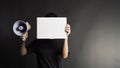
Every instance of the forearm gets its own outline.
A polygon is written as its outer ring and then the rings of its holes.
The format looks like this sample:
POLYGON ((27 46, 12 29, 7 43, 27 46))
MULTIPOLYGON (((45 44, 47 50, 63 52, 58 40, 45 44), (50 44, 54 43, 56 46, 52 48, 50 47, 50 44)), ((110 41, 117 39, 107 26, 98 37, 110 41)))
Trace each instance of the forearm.
POLYGON ((21 45, 20 52, 21 55, 23 56, 27 54, 27 50, 25 46, 26 46, 26 42, 24 40, 21 45))
POLYGON ((62 57, 63 55, 63 58, 67 58, 68 56, 69 49, 68 48, 68 39, 65 39, 64 42, 63 51, 62 55, 63 53, 62 57))

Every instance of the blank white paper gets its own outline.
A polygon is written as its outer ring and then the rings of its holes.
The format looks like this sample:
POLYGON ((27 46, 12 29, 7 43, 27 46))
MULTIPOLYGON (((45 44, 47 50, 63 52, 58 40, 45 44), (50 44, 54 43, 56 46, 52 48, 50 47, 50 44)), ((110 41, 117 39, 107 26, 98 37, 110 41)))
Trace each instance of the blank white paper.
POLYGON ((65 17, 37 17, 37 39, 63 39, 67 38, 65 30, 65 26, 67 22, 67 18, 65 17))

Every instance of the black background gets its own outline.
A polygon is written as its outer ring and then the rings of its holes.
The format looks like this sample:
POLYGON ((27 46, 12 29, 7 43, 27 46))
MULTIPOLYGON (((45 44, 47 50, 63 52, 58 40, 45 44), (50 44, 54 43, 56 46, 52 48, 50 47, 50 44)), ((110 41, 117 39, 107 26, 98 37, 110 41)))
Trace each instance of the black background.
POLYGON ((19 53, 20 49, 20 47, 21 39, 14 34, 13 31, 13 25, 15 21, 20 20, 28 21, 32 25, 32 29, 29 32, 29 36, 27 44, 29 44, 36 36, 36 17, 40 17, 45 15, 46 13, 50 12, 54 12, 60 16, 64 16, 68 18, 68 22, 71 26, 72 33, 69 37, 69 49, 71 53, 68 59, 64 60, 63 61, 63 68, 119 68, 120 66, 120 46, 119 48, 120 40, 120 30, 119 32, 120 26, 120 1, 118 0, 5 0, 1 0, 0 3, 0 68, 37 68, 36 59, 34 54, 22 57, 19 53))

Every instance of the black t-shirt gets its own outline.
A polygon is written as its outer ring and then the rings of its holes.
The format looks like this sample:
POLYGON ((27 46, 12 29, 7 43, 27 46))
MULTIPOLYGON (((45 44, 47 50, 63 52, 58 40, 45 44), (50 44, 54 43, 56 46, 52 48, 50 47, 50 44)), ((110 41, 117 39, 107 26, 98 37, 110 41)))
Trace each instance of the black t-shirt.
POLYGON ((35 40, 29 44, 26 48, 27 48, 27 53, 34 53, 38 56, 37 57, 38 68, 62 68, 61 62, 62 58, 62 50, 64 42, 64 39, 41 39, 37 40, 38 39, 35 40))

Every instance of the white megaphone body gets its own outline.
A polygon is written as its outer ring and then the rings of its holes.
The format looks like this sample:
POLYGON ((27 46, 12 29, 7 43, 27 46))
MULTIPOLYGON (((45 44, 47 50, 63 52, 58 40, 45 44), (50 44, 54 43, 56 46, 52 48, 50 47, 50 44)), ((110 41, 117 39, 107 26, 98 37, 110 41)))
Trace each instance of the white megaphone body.
POLYGON ((15 22, 13 26, 13 30, 16 35, 18 36, 22 36, 28 31, 31 29, 31 25, 29 23, 22 20, 19 20, 15 22))

